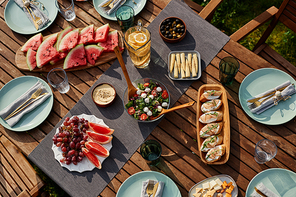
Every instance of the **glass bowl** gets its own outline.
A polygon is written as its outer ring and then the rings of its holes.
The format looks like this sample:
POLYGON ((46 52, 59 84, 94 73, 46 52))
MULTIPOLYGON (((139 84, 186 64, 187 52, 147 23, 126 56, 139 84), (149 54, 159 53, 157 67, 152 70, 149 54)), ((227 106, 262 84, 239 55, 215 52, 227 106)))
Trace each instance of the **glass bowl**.
MULTIPOLYGON (((162 90, 166 90, 168 94, 169 101, 168 102, 168 107, 167 105, 166 109, 169 108, 170 104, 170 94, 168 90, 164 84, 157 80, 152 78, 140 78, 142 79, 138 79, 132 82, 135 87, 138 87, 138 83, 142 83, 143 84, 151 81, 155 83, 158 83, 162 90)), ((128 112, 128 110, 125 106, 128 102, 129 101, 127 88, 126 88, 123 95, 123 106, 126 112, 127 114, 128 112)), ((154 122, 160 119, 164 116, 164 114, 153 120, 141 120, 136 119, 131 115, 129 115, 132 119, 137 120, 139 122, 147 123, 154 122)))

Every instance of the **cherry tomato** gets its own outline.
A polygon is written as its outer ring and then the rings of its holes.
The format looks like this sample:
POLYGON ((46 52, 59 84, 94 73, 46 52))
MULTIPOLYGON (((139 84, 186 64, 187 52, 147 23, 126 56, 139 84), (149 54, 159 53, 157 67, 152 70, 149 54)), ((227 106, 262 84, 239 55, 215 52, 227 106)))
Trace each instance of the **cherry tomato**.
POLYGON ((138 94, 134 94, 133 97, 138 97, 138 94))
POLYGON ((143 86, 145 87, 147 87, 151 84, 147 83, 144 83, 143 86))
POLYGON ((162 94, 162 98, 165 99, 169 98, 168 97, 168 94, 166 90, 164 90, 162 94))
POLYGON ((141 120, 145 120, 149 117, 145 114, 141 114, 140 119, 141 120))
POLYGON ((155 96, 153 97, 157 96, 157 94, 156 90, 152 90, 151 93, 151 95, 155 96))
POLYGON ((155 90, 157 89, 157 86, 156 86, 152 89, 155 90))
POLYGON ((134 107, 130 107, 129 109, 128 107, 128 112, 131 116, 132 115, 136 112, 135 111, 134 107))

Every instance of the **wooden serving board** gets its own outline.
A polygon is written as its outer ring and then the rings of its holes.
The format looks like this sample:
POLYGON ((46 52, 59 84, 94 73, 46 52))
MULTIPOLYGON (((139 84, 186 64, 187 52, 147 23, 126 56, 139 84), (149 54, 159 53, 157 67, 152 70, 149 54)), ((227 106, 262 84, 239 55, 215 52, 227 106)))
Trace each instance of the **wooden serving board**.
POLYGON ((198 92, 197 105, 197 118, 196 116, 197 122, 197 131, 198 147, 201 159, 204 163, 212 165, 220 165, 225 163, 228 161, 230 153, 230 123, 229 110, 227 96, 226 92, 223 86, 222 85, 214 84, 205 84, 200 87, 198 92), (199 121, 199 117, 204 113, 201 110, 202 101, 201 103, 200 100, 201 95, 207 90, 213 90, 222 91, 222 95, 218 98, 222 100, 222 105, 218 111, 222 111, 223 115, 223 120, 222 118, 223 126, 220 135, 224 136, 223 137, 223 143, 226 147, 226 149, 225 153, 221 158, 220 160, 213 162, 207 162, 205 159, 206 153, 201 151, 201 146, 203 142, 206 138, 201 138, 200 135, 200 131, 205 124, 204 124, 199 121))
MULTIPOLYGON (((117 58, 115 53, 113 52, 103 52, 99 58, 96 61, 95 65, 91 65, 88 62, 86 66, 80 66, 64 70, 67 71, 73 71, 86 69, 106 63, 116 58, 117 58)), ((21 70, 26 71, 30 71, 27 65, 26 60, 26 52, 22 52, 20 47, 17 51, 15 57, 16 66, 21 70)), ((41 68, 36 68, 30 72, 49 72, 51 69, 56 68, 63 68, 64 59, 60 60, 60 61, 53 65, 49 64, 49 63, 41 68)), ((119 48, 124 49, 123 37, 122 33, 118 31, 118 42, 119 48)), ((44 40, 51 35, 43 37, 43 41, 44 40)), ((98 27, 94 27, 95 31, 98 27)), ((115 29, 111 29, 108 31, 112 31, 115 29)), ((79 30, 83 29, 84 28, 79 28, 79 30)), ((120 51, 123 52, 123 50, 120 51)))

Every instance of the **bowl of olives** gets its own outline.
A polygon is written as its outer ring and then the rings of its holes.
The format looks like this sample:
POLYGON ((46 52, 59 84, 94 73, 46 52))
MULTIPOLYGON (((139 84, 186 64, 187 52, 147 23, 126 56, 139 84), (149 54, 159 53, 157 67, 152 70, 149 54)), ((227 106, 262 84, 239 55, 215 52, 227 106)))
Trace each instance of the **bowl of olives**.
POLYGON ((159 33, 162 39, 166 42, 173 43, 181 41, 185 36, 186 34, 186 25, 183 20, 177 17, 168 17, 162 21, 159 27, 159 33))

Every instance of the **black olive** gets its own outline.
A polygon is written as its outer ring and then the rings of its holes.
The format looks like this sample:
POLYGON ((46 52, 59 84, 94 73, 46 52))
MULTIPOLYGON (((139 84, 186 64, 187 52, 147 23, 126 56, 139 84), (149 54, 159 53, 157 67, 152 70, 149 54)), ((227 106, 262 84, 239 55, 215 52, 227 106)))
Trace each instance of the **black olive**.
POLYGON ((172 24, 172 22, 168 22, 168 25, 171 26, 172 24))
POLYGON ((178 29, 175 27, 174 26, 173 31, 176 31, 178 29))
POLYGON ((171 19, 169 18, 165 20, 167 23, 171 21, 171 19))
POLYGON ((182 27, 181 32, 184 32, 184 28, 183 29, 182 27))
POLYGON ((165 26, 163 25, 161 25, 160 29, 163 30, 165 29, 165 26))
POLYGON ((166 29, 170 29, 170 26, 168 25, 167 24, 166 29))
POLYGON ((172 34, 170 34, 169 33, 168 38, 171 38, 169 39, 173 38, 172 34))
POLYGON ((182 32, 181 31, 179 28, 175 31, 178 33, 182 32))
POLYGON ((168 31, 166 31, 165 34, 170 34, 170 32, 168 31))
POLYGON ((168 35, 167 34, 163 35, 167 38, 168 38, 168 35))
POLYGON ((184 27, 184 25, 182 25, 179 27, 183 29, 184 27))
POLYGON ((163 31, 162 29, 161 34, 163 34, 164 36, 165 32, 164 29, 163 31))
POLYGON ((176 23, 182 22, 178 19, 174 20, 176 21, 176 23))

